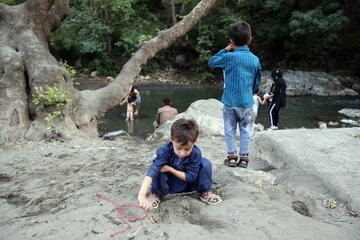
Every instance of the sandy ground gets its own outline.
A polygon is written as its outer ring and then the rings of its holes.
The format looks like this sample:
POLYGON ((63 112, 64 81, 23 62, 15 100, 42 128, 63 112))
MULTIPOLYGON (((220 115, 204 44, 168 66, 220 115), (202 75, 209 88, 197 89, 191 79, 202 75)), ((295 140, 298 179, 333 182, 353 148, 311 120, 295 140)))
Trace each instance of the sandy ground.
MULTIPOLYGON (((225 201, 215 206, 209 206, 199 200, 196 193, 169 196, 164 199, 159 209, 151 213, 157 222, 153 223, 147 218, 143 220, 129 221, 132 229, 116 235, 113 239, 252 239, 256 240, 269 239, 322 239, 331 240, 360 239, 360 219, 349 215, 348 210, 358 211, 359 201, 360 166, 359 162, 360 140, 360 131, 355 129, 325 130, 303 130, 299 129, 257 133, 253 139, 252 148, 252 161, 248 169, 230 168, 223 165, 223 160, 226 153, 224 138, 220 136, 200 136, 198 144, 204 156, 213 163, 214 191, 222 196, 225 201)), ((136 142, 123 138, 112 141, 78 139, 68 142, 18 142, 12 145, 0 146, 0 239, 109 239, 111 234, 126 228, 113 204, 97 197, 97 193, 105 195, 119 204, 137 204, 137 194, 148 167, 153 159, 155 151, 165 140, 153 142, 136 142)), ((123 208, 129 213, 140 217, 145 214, 137 208, 123 208)))

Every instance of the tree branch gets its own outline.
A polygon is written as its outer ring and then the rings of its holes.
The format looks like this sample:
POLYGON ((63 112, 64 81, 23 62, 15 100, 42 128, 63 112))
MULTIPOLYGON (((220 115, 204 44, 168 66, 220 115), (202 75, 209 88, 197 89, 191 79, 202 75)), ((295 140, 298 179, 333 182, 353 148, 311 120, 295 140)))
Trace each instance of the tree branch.
POLYGON ((106 87, 95 91, 85 91, 81 92, 81 101, 80 105, 87 110, 91 109, 92 113, 91 114, 83 112, 89 117, 94 116, 99 118, 109 111, 124 103, 125 99, 127 96, 136 76, 137 76, 141 69, 147 62, 151 58, 160 51, 168 47, 180 37, 186 34, 210 9, 215 4, 216 0, 202 0, 194 9, 179 22, 169 29, 159 32, 157 36, 150 40, 142 43, 140 47, 136 52, 124 66, 121 71, 117 76, 115 80, 106 87), (92 107, 83 107, 91 104, 92 107))
POLYGON ((70 8, 67 0, 56 0, 55 2, 50 9, 47 17, 45 29, 46 33, 48 34, 59 27, 63 19, 68 16, 70 12, 70 8))

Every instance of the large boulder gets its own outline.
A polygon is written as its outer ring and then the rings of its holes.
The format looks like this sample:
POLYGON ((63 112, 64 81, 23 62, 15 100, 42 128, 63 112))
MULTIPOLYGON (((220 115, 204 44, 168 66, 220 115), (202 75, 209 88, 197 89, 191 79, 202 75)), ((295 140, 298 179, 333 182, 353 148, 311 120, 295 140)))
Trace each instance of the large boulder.
POLYGON ((172 123, 181 118, 192 119, 196 120, 200 130, 199 134, 207 136, 215 136, 224 135, 224 131, 222 114, 222 110, 223 104, 219 101, 215 99, 209 99, 207 100, 199 100, 192 103, 186 111, 177 115, 174 120, 168 121, 161 125, 150 138, 154 138, 161 137, 168 138, 170 135, 170 130, 172 123))
MULTIPOLYGON (((223 104, 219 100, 213 99, 204 99, 193 102, 186 111, 177 115, 174 120, 168 121, 161 125, 147 140, 153 140, 161 138, 170 138, 170 133, 171 125, 177 120, 181 118, 190 119, 195 119, 199 127, 199 135, 207 137, 224 136, 224 132, 223 113, 222 114, 223 104)), ((264 130, 264 126, 261 124, 253 124, 253 134, 264 130)), ((236 136, 239 136, 239 129, 237 128, 236 132, 236 136)))
MULTIPOLYGON (((313 72, 295 71, 287 70, 283 72, 285 81, 287 85, 287 95, 290 96, 315 95, 320 96, 358 96, 358 93, 352 89, 343 87, 339 79, 324 72, 313 72)), ((270 87, 272 83, 271 72, 269 71, 264 71, 262 77, 262 82, 260 88, 261 92, 266 92, 270 90, 270 87)))

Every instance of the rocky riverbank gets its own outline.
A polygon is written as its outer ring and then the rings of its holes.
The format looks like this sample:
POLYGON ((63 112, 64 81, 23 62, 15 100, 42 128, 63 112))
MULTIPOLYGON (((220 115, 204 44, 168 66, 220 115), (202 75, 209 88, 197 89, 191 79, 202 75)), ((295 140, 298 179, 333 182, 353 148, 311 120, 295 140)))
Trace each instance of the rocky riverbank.
MULTIPOLYGON (((287 94, 290 96, 302 96, 306 95, 323 96, 358 96, 360 92, 359 79, 347 77, 348 78, 339 77, 335 77, 329 74, 322 72, 310 72, 285 70, 284 73, 284 78, 287 84, 287 94)), ((203 85, 223 85, 223 77, 204 80, 195 80, 195 76, 193 74, 184 72, 180 69, 169 68, 164 70, 157 70, 153 73, 148 75, 139 75, 134 82, 135 86, 151 86, 159 88, 163 87, 167 87, 203 85)), ((78 75, 78 81, 80 85, 76 87, 80 90, 89 89, 93 90, 104 86, 115 79, 109 77, 99 76, 95 73, 90 76, 84 75, 82 74, 78 75)), ((260 91, 264 93, 269 91, 272 81, 270 74, 270 71, 263 71, 260 91)))

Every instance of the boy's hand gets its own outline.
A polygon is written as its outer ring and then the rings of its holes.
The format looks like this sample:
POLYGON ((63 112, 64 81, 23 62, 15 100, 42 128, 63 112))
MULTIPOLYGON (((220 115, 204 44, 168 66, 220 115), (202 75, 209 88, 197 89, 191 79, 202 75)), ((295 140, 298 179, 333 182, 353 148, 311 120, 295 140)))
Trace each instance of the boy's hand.
POLYGON ((139 204, 140 206, 146 210, 144 211, 149 211, 151 210, 151 206, 150 202, 146 199, 146 196, 139 196, 141 195, 138 196, 139 204))
POLYGON ((228 51, 226 52, 233 52, 235 50, 233 46, 233 44, 229 44, 225 49, 228 51))
POLYGON ((174 168, 168 165, 164 165, 160 170, 159 172, 162 173, 168 173, 172 174, 180 179, 184 181, 186 181, 186 179, 185 172, 184 172, 177 170, 174 168))
POLYGON ((169 165, 165 165, 160 169, 160 173, 164 173, 169 172, 171 171, 172 167, 168 166, 169 165))

